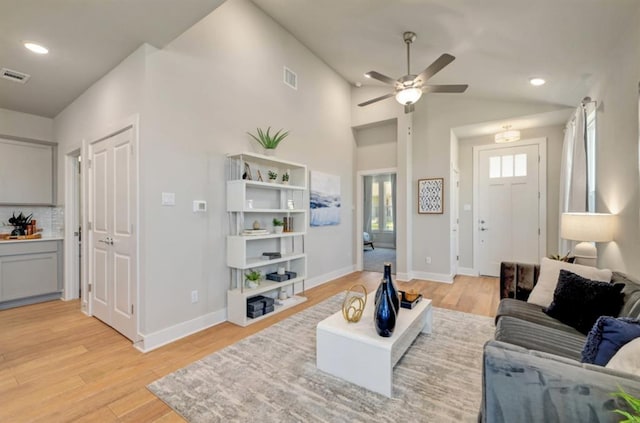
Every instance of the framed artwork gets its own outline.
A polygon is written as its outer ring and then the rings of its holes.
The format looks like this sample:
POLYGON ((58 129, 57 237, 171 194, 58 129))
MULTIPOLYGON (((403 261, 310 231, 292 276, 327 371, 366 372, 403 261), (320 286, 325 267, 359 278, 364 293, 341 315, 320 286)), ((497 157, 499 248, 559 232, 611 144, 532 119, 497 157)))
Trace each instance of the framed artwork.
POLYGON ((315 171, 311 171, 310 184, 310 226, 314 227, 336 225, 340 223, 341 190, 340 183, 340 176, 327 174, 315 171))
POLYGON ((418 179, 418 214, 443 214, 443 207, 444 201, 443 197, 444 185, 444 178, 427 178, 427 179, 418 179))

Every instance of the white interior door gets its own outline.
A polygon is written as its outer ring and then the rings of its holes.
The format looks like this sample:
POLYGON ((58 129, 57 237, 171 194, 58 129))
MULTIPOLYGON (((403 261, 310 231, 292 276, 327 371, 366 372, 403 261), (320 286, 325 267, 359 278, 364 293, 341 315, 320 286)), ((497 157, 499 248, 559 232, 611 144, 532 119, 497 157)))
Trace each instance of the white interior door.
POLYGON ((137 196, 135 176, 136 172, 133 156, 134 147, 133 130, 129 128, 123 131, 92 144, 90 155, 91 190, 90 207, 90 243, 91 251, 89 264, 90 268, 92 312, 94 316, 108 324, 133 341, 138 340, 137 320, 134 314, 136 301, 137 285, 137 239, 133 226, 136 216, 137 196))
POLYGON ((452 169, 452 192, 451 211, 452 215, 451 220, 451 274, 455 276, 458 272, 459 258, 459 173, 457 169, 452 169))
POLYGON ((539 242, 541 222, 540 209, 539 144, 487 149, 479 151, 478 160, 478 233, 478 270, 481 275, 499 276, 500 261, 515 261, 533 263, 538 263, 541 254, 539 242))

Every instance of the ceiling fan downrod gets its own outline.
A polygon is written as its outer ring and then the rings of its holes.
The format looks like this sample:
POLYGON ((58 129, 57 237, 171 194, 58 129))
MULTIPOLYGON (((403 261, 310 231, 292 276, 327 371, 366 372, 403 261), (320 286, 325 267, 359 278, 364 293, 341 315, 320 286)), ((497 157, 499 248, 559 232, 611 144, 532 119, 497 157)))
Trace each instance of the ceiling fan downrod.
POLYGON ((406 31, 408 32, 404 32, 403 37, 405 44, 406 42, 407 50, 407 75, 411 75, 410 68, 410 46, 413 41, 415 41, 416 37, 417 37, 415 33, 410 31, 406 31))

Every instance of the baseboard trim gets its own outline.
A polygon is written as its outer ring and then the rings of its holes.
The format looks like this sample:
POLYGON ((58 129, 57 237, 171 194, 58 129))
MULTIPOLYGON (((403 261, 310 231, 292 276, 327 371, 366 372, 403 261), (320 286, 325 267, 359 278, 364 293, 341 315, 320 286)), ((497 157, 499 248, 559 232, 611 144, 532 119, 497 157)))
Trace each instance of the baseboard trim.
POLYGON ((134 343, 134 347, 144 353, 146 353, 183 338, 218 324, 225 322, 227 319, 227 311, 226 308, 220 310, 198 317, 158 331, 150 334, 142 335, 142 340, 134 343))
POLYGON ((401 281, 407 282, 411 280, 412 278, 410 274, 409 273, 401 272, 403 273, 398 272, 400 273, 396 273, 396 280, 401 281))
POLYGON ((451 274, 444 274, 427 272, 413 271, 411 275, 413 279, 418 279, 438 282, 445 283, 453 283, 454 276, 451 274))
POLYGON ((468 276, 472 276, 476 277, 480 275, 478 273, 475 269, 471 268, 462 267, 458 267, 457 274, 460 275, 468 276))
POLYGON ((330 281, 341 277, 347 275, 356 271, 356 266, 355 264, 318 276, 305 280, 305 289, 309 289, 323 284, 330 281))
MULTIPOLYGON (((178 340, 223 322, 227 321, 227 311, 225 307, 224 309, 209 313, 205 315, 158 331, 150 334, 142 335, 142 340, 134 344, 134 347, 144 353, 151 351, 178 340)), ((305 290, 314 287, 354 272, 355 265, 351 265, 310 279, 305 280, 305 290)))

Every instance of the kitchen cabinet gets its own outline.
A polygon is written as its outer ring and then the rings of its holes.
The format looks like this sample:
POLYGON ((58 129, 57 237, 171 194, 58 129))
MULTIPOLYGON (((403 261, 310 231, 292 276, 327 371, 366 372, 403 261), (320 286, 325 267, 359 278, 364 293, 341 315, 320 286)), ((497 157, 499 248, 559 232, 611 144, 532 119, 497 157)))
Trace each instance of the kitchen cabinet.
POLYGON ((226 201, 230 222, 230 233, 227 237, 227 264, 230 269, 231 282, 227 295, 228 320, 237 325, 246 326, 306 301, 304 284, 307 272, 307 258, 304 245, 309 215, 305 206, 308 202, 307 167, 303 165, 253 153, 229 155, 226 201), (275 298, 274 310, 266 314, 254 317, 247 317, 247 300, 260 295, 275 298), (245 274, 252 270, 261 272, 262 276, 275 273, 280 268, 284 268, 289 278, 282 281, 262 280, 259 286, 251 288, 245 286, 245 274), (288 222, 283 232, 276 232, 272 224, 274 218, 288 222), (278 180, 270 182, 259 180, 268 175, 270 171, 278 174, 278 180), (265 257, 265 252, 278 254, 273 257, 265 257), (282 174, 288 175, 288 180, 283 181, 282 174))
POLYGON ((62 240, 39 240, 36 241, 0 242, 0 309, 3 309, 60 298, 62 291, 62 240))
POLYGON ((0 138, 0 157, 2 161, 0 168, 0 204, 14 205, 51 205, 55 204, 54 191, 55 178, 54 174, 55 168, 54 161, 56 148, 54 144, 19 141, 0 138))

